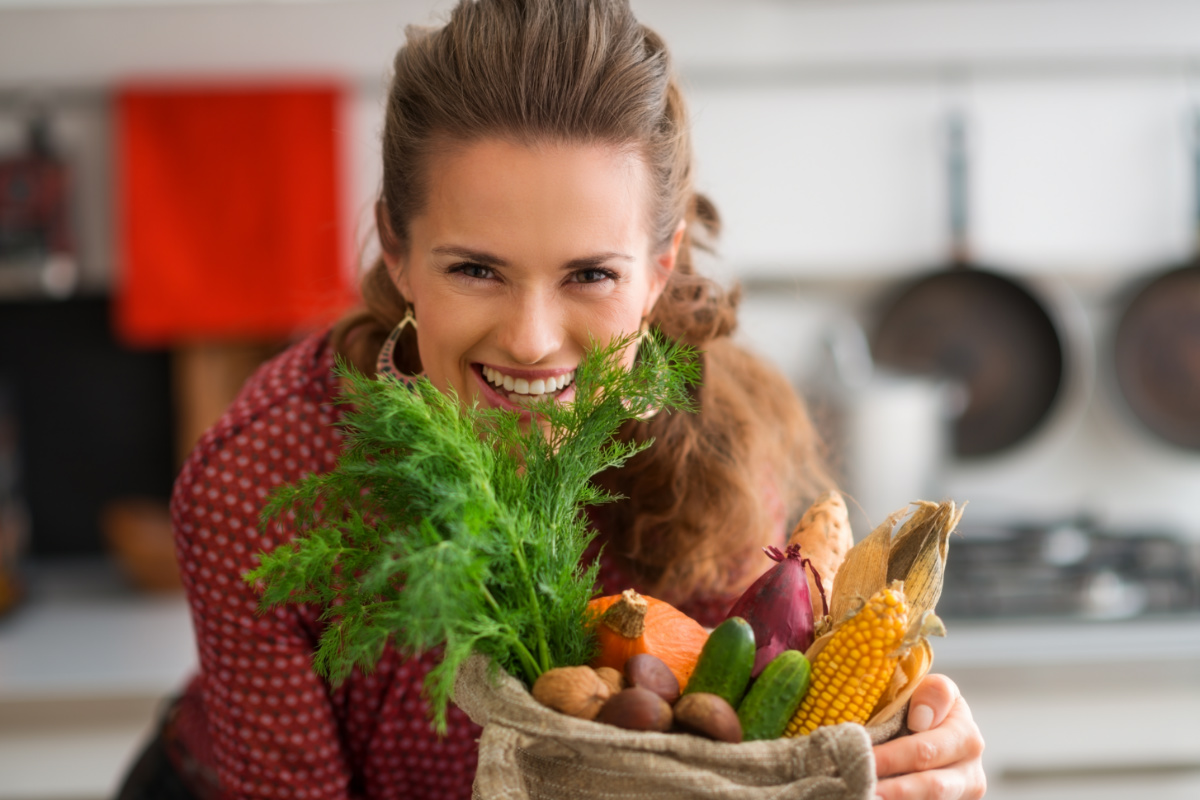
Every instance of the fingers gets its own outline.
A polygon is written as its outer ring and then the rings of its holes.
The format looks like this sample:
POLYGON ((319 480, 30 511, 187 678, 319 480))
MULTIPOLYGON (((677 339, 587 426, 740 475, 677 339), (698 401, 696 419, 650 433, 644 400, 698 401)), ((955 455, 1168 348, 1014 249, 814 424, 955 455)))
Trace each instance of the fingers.
POLYGON ((881 779, 877 785, 877 796, 889 800, 979 800, 986 790, 986 780, 982 767, 983 737, 955 683, 944 675, 928 675, 918 686, 911 699, 908 722, 912 735, 902 737, 874 748, 876 773, 881 779))
POLYGON ((960 800, 965 794, 965 782, 960 775, 950 770, 909 775, 887 779, 879 782, 876 788, 876 797, 886 800, 960 800))
POLYGON ((910 700, 908 718, 908 728, 914 732, 922 732, 940 725, 949 713, 955 702, 961 695, 956 684, 947 676, 939 674, 929 674, 923 679, 914 692, 910 700))
POLYGON ((876 795, 883 800, 979 800, 986 793, 986 780, 979 760, 959 764, 952 768, 936 770, 890 778, 880 781, 876 787, 876 795))
POLYGON ((903 737, 875 748, 877 774, 884 778, 877 784, 876 795, 884 800, 979 800, 986 792, 986 779, 982 765, 983 739, 964 700, 959 696, 942 724, 932 730, 903 737))
POLYGON ((979 759, 983 750, 983 738, 971 715, 965 700, 959 695, 940 724, 926 731, 898 738, 874 748, 877 776, 886 777, 933 770, 979 759))

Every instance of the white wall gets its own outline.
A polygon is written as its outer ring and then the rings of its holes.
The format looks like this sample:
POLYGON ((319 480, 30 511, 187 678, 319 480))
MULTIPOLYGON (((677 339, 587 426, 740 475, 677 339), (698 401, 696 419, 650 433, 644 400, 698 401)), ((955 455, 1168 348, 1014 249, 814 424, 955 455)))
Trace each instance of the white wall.
POLYGON ((944 258, 948 248, 944 156, 944 119, 951 107, 960 108, 968 119, 970 147, 970 235, 977 257, 1018 273, 1086 273, 1136 270, 1185 255, 1192 244, 1192 189, 1186 124, 1200 102, 1189 95, 1182 71, 1178 74, 1109 74, 1073 76, 977 77, 955 87, 933 79, 792 82, 778 85, 710 85, 696 80, 692 91, 702 186, 720 201, 729 224, 724 251, 740 272, 773 276, 872 276, 932 264, 944 258))
MULTIPOLYGON (((642 20, 663 33, 686 72, 710 71, 726 77, 766 69, 773 73, 890 72, 966 67, 983 68, 1194 60, 1200 43, 1200 5, 1186 0, 761 0, 632 0, 642 20)), ((406 24, 435 22, 453 5, 449 0, 0 0, 0 84, 21 85, 33 82, 101 84, 137 73, 328 71, 372 79, 382 74, 406 24)))

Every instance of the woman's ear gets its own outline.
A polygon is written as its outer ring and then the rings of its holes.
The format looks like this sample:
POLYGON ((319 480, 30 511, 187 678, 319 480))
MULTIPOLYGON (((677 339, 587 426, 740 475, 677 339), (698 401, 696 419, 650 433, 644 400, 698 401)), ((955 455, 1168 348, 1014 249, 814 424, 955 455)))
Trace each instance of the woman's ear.
POLYGON ((687 227, 686 220, 681 220, 673 234, 668 247, 654 259, 657 268, 653 272, 648 300, 643 316, 649 316, 653 308, 664 289, 676 265, 678 255, 687 227))
POLYGON ((389 276, 401 295, 408 301, 411 297, 411 293, 408 280, 408 276, 403 257, 383 251, 381 255, 386 265, 389 276))
POLYGON ((385 263, 390 277, 403 296, 407 298, 411 296, 408 290, 406 276, 399 238, 393 233, 383 200, 381 199, 375 202, 375 220, 381 248, 381 256, 385 263))

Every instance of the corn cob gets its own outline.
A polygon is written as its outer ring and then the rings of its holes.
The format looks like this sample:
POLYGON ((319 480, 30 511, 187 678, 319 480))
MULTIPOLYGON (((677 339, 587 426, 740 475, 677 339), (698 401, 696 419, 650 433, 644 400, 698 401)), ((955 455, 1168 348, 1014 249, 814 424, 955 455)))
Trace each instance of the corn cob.
POLYGON ((825 647, 817 654, 812 666, 812 684, 801 705, 786 728, 785 737, 807 735, 819 727, 847 722, 865 723, 890 682, 901 655, 908 627, 907 606, 902 583, 897 581, 875 593, 857 613, 840 624, 825 647))

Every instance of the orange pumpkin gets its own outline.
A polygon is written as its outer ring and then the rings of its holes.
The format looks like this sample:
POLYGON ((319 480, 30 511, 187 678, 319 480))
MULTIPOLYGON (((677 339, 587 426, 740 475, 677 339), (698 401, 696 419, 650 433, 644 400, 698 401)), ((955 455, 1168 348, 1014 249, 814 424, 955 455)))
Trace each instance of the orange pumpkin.
POLYGON ((608 666, 622 672, 627 658, 640 653, 647 653, 657 656, 669 667, 679 682, 681 690, 685 688, 709 634, 701 625, 666 602, 638 594, 631 588, 619 594, 594 599, 589 604, 592 613, 599 617, 596 628, 600 652, 589 664, 594 667, 608 666))

